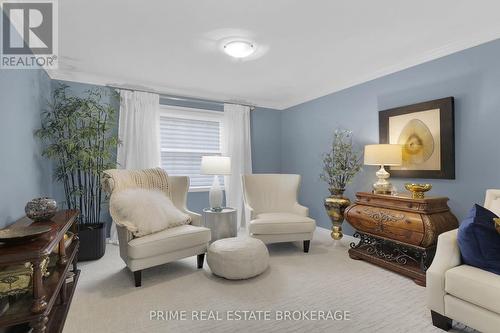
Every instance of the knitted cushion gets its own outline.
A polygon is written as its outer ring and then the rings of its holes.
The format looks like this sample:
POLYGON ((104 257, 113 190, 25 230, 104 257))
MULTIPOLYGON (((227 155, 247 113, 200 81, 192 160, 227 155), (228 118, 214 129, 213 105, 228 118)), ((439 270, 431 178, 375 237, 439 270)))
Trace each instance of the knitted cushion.
POLYGON ((132 188, 142 188, 163 191, 167 197, 171 198, 171 194, 167 174, 162 168, 153 168, 151 169, 136 170, 114 169, 107 170, 103 172, 103 177, 102 184, 104 191, 110 195, 117 192, 132 188))

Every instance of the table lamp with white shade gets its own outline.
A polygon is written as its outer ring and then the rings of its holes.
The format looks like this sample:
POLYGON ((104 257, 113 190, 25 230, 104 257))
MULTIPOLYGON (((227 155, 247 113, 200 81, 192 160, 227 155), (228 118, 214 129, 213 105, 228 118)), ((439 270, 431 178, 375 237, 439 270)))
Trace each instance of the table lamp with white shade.
POLYGON ((207 175, 214 175, 214 180, 209 192, 209 204, 212 211, 222 211, 223 191, 220 185, 219 180, 219 175, 231 175, 231 161, 230 157, 220 156, 202 156, 201 167, 201 173, 207 175))
POLYGON ((379 194, 392 194, 392 184, 388 181, 390 174, 385 170, 384 166, 400 166, 402 163, 402 146, 398 144, 374 144, 372 145, 366 145, 364 151, 364 165, 375 165, 380 166, 380 169, 375 173, 378 178, 377 182, 373 184, 373 192, 379 194))

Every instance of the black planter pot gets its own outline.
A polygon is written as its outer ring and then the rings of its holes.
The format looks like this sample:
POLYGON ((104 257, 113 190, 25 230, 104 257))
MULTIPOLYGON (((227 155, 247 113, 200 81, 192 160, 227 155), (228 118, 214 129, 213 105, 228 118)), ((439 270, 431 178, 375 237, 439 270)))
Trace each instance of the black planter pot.
POLYGON ((78 234, 80 242, 80 245, 78 253, 78 261, 84 261, 95 260, 99 259, 103 256, 105 252, 106 238, 106 229, 104 223, 100 223, 96 224, 79 224, 79 232, 78 234))

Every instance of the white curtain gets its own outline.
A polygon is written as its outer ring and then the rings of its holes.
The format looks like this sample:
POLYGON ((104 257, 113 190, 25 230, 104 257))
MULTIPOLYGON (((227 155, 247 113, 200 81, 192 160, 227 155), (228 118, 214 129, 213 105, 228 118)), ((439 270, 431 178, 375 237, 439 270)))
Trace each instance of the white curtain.
MULTIPOLYGON (((117 160, 118 168, 125 169, 139 169, 160 167, 160 139, 159 95, 153 93, 124 90, 120 90, 120 106, 118 136, 121 141, 117 151, 117 160)), ((118 244, 118 239, 116 225, 112 224, 110 236, 110 243, 118 244)))
POLYGON ((119 126, 118 136, 123 143, 118 147, 117 158, 118 167, 124 169, 140 169, 158 167, 160 166, 160 144, 159 123, 160 119, 159 114, 159 95, 153 93, 123 90, 120 90, 120 103, 119 126))
POLYGON ((231 157, 231 175, 224 177, 226 198, 226 206, 237 209, 238 223, 238 228, 244 228, 246 225, 244 217, 243 193, 242 189, 241 174, 252 174, 251 144, 250 121, 250 107, 241 105, 231 104, 224 104, 223 139, 223 155, 231 157))

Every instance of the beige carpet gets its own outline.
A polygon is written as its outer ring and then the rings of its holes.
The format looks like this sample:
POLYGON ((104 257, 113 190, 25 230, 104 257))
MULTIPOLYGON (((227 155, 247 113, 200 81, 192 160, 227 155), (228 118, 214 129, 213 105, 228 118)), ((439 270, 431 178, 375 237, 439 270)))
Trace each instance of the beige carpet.
MULTIPOLYGON (((117 246, 108 245, 106 255, 99 261, 80 264, 82 272, 77 290, 64 328, 64 333, 114 332, 309 332, 444 332, 432 326, 429 312, 425 307, 425 288, 418 286, 408 279, 362 261, 353 260, 348 257, 346 243, 333 246, 327 230, 318 228, 309 254, 303 254, 301 244, 287 243, 270 245, 270 268, 260 277, 243 281, 229 281, 213 276, 206 264, 204 270, 197 270, 195 257, 147 270, 143 272, 143 287, 134 288, 132 275, 119 257, 117 246), (350 320, 341 321, 325 320, 308 321, 280 320, 251 320, 243 321, 213 320, 150 320, 150 311, 185 311, 189 319, 194 311, 210 311, 225 320, 229 310, 268 310, 272 319, 279 314, 275 311, 350 311, 350 320)), ((464 326, 457 326, 454 331, 460 331, 464 326)))

